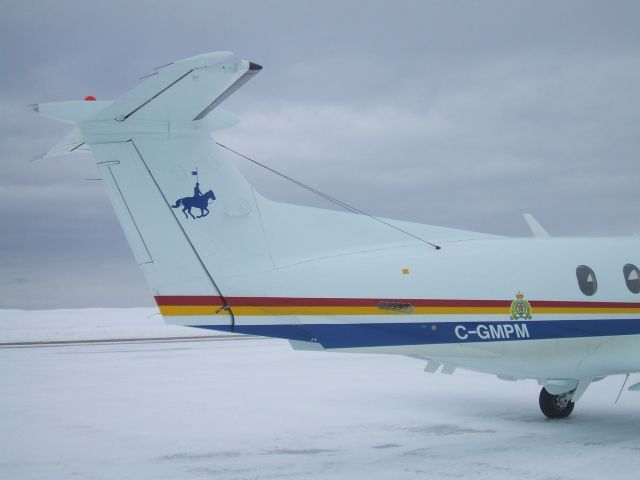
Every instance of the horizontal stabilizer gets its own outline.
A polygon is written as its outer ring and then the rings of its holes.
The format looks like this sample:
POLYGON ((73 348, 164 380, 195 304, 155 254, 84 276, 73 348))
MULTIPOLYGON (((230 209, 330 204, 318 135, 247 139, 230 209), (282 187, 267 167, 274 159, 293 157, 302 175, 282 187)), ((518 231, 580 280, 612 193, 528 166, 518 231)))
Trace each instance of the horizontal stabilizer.
POLYGON ((225 99, 258 72, 262 67, 245 60, 231 62, 232 52, 215 52, 192 57, 169 65, 163 68, 94 117, 92 121, 114 120, 124 122, 131 118, 136 120, 153 121, 188 122, 202 119, 206 116, 225 99))
POLYGON ((33 110, 43 116, 49 118, 75 124, 95 115, 111 105, 112 101, 88 101, 75 101, 53 102, 33 105, 33 110))
POLYGON ((47 152, 33 157, 33 161, 37 160, 65 155, 71 153, 89 152, 90 149, 83 139, 82 135, 78 129, 75 128, 47 152))

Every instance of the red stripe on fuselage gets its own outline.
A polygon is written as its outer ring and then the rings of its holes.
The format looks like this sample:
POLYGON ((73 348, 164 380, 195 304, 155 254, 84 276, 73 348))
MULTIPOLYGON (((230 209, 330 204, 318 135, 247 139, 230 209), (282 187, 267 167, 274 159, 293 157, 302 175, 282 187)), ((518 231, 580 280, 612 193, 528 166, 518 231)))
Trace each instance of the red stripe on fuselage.
MULTIPOLYGON (((408 303, 415 307, 510 307, 511 300, 462 300, 420 299, 366 298, 312 298, 290 297, 225 297, 230 306, 347 306, 359 307, 378 306, 380 302, 401 303, 408 303)), ((616 302, 589 302, 567 301, 547 301, 538 300, 530 302, 532 308, 541 307, 587 308, 640 308, 640 303, 616 302)), ((160 306, 202 306, 211 305, 220 306, 224 305, 224 297, 216 296, 155 296, 156 303, 160 306)))

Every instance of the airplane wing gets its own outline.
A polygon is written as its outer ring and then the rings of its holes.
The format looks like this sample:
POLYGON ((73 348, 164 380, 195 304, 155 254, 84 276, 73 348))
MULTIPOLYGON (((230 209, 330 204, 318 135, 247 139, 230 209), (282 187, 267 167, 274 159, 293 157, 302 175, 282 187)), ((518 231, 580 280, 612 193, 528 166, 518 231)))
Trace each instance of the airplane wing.
MULTIPOLYGON (((127 120, 167 121, 177 125, 183 122, 199 121, 207 117, 207 128, 212 131, 230 127, 238 122, 239 118, 217 106, 263 68, 259 65, 243 60, 233 62, 229 61, 233 54, 229 52, 214 52, 193 57, 173 63, 159 69, 138 86, 114 102, 108 101, 79 101, 57 102, 33 105, 33 110, 44 116, 74 124, 83 121, 96 122, 113 120, 126 125, 127 120)), ((34 161, 75 152, 90 150, 77 127, 47 152, 33 157, 34 161)))

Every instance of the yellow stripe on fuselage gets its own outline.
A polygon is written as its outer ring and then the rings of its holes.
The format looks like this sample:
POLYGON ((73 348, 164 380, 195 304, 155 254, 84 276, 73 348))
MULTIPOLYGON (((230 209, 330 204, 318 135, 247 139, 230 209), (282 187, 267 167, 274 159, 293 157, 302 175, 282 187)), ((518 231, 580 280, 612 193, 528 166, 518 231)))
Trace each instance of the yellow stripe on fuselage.
MULTIPOLYGON (((502 307, 414 307, 411 312, 382 309, 374 306, 355 306, 351 307, 339 306, 231 306, 234 316, 336 316, 359 315, 365 316, 374 315, 510 315, 510 309, 502 307)), ((640 308, 592 307, 537 307, 531 314, 561 314, 565 315, 574 314, 640 314, 640 308)), ((165 306, 159 306, 161 314, 165 316, 190 316, 227 315, 228 313, 218 305, 212 306, 165 306)))

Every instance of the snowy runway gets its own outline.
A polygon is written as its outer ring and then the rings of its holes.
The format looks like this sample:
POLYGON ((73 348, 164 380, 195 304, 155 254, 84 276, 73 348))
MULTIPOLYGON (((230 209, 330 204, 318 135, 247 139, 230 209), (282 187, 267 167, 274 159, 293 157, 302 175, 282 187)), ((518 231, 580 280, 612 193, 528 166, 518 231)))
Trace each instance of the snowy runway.
POLYGON ((533 382, 506 383, 485 375, 458 371, 454 376, 424 374, 419 360, 393 357, 292 351, 284 341, 266 340, 75 346, 48 348, 1 349, 2 381, 0 393, 0 478, 23 479, 46 478, 167 478, 265 479, 274 478, 496 478, 567 479, 635 478, 640 466, 640 396, 626 392, 617 406, 612 405, 622 378, 609 379, 592 386, 568 421, 547 421, 537 410, 537 385, 533 382))

